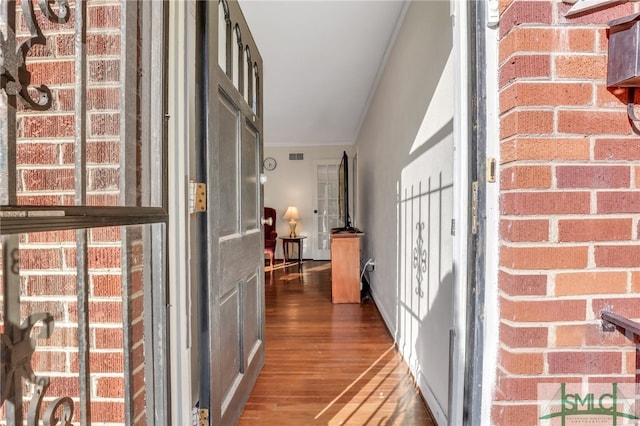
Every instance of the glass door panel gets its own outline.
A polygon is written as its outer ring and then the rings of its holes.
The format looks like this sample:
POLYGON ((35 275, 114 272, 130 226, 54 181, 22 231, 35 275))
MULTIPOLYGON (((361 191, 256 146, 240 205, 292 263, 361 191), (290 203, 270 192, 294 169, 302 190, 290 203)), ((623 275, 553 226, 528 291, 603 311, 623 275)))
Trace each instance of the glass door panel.
POLYGON ((149 127, 141 122, 162 124, 162 102, 151 102, 150 96, 139 96, 138 75, 146 73, 160 60, 162 45, 137 36, 137 29, 127 17, 139 14, 136 3, 121 3, 108 0, 72 1, 64 14, 62 6, 50 12, 33 2, 1 2, 0 25, 4 36, 15 31, 15 37, 5 37, 7 52, 19 51, 5 62, 3 79, 16 80, 18 75, 29 75, 30 85, 18 86, 18 94, 10 96, 16 89, 0 90, 0 187, 2 194, 1 204, 32 206, 161 206, 162 197, 151 194, 157 187, 149 184, 149 180, 161 176, 163 158, 140 141, 149 135, 149 127), (136 57, 125 52, 148 51, 150 60, 136 63, 136 57), (30 40, 31 46, 22 59, 19 47, 24 40, 30 40), (85 20, 79 20, 78 8, 85 9, 85 20), (24 17, 31 14, 36 19, 30 25, 24 17), (81 44, 74 42, 80 36, 87 41, 81 44), (8 14, 9 4, 13 4, 15 11, 8 14), (34 37, 39 31, 43 37, 34 37))
POLYGON ((339 184, 338 179, 339 160, 327 160, 316 162, 316 182, 315 186, 316 190, 315 196, 316 208, 316 213, 314 217, 315 243, 313 246, 313 258, 316 260, 326 260, 330 259, 330 245, 331 229, 339 226, 338 189, 339 184))
MULTIPOLYGON (((4 247, 2 288, 17 282, 19 291, 10 295, 18 303, 3 318, 2 354, 9 359, 19 357, 24 361, 17 366, 3 363, 2 389, 8 389, 7 405, 0 411, 0 422, 19 424, 22 412, 17 412, 14 407, 24 406, 24 421, 51 420, 53 415, 74 423, 101 424, 128 424, 153 422, 154 399, 153 392, 155 362, 152 353, 164 348, 163 338, 153 330, 164 328, 164 314, 156 315, 158 305, 150 288, 165 288, 164 275, 151 272, 162 272, 163 266, 156 260, 164 258, 164 225, 138 225, 121 227, 93 228, 86 231, 64 231, 21 234, 3 238, 4 247)), ((163 361, 161 356, 156 362, 161 365, 163 361)))

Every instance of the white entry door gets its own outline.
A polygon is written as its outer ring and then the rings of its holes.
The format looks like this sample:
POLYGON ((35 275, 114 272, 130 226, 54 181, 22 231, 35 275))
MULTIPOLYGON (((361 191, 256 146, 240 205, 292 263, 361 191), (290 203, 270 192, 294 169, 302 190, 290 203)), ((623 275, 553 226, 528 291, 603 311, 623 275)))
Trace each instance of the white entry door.
POLYGON ((339 186, 338 174, 340 159, 333 160, 320 160, 315 163, 315 183, 314 200, 315 204, 314 215, 314 238, 312 250, 314 260, 330 260, 330 245, 331 229, 341 226, 339 219, 338 190, 339 186))

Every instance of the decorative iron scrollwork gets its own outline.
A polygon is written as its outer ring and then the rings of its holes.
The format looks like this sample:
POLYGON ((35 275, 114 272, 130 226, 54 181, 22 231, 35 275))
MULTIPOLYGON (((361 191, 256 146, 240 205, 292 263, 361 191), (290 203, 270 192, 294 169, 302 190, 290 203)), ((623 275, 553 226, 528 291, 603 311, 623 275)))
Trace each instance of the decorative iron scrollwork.
POLYGON ((422 232, 425 226, 423 221, 416 224, 416 228, 418 232, 416 243, 416 247, 414 249, 413 266, 416 270, 416 276, 417 284, 415 292, 419 297, 424 297, 424 292, 422 288, 422 283, 424 278, 424 274, 427 270, 427 254, 426 249, 423 248, 424 241, 422 236, 422 232))
MULTIPOLYGON (((36 376, 31 365, 31 360, 37 344, 37 339, 47 339, 52 336, 54 325, 54 318, 48 313, 41 313, 31 315, 25 319, 17 331, 17 342, 12 342, 11 338, 5 334, 0 335, 0 366, 4 383, 0 383, 2 391, 0 395, 0 407, 11 396, 16 394, 16 377, 25 378, 34 385, 34 390, 29 408, 27 425, 36 425, 40 423, 39 415, 42 401, 50 383, 49 377, 43 376, 36 376), (42 329, 35 339, 31 337, 32 330, 38 323, 42 323, 42 329)), ((50 403, 45 411, 43 421, 44 425, 57 425, 70 426, 73 415, 73 401, 68 396, 56 399, 50 403)))
MULTIPOLYGON (((72 425, 71 421, 73 417, 73 400, 69 397, 62 397, 54 400, 48 405, 45 411, 43 420, 44 426, 51 426, 55 425, 70 426, 72 425), (58 410, 61 410, 61 417, 57 417, 58 410)), ((49 385, 49 379, 44 383, 35 385, 34 393, 29 407, 28 420, 28 425, 38 425, 40 409, 43 398, 49 385)))
MULTIPOLYGON (((27 106, 35 110, 46 110, 50 108, 52 103, 51 90, 45 85, 31 86, 31 75, 26 66, 26 58, 29 51, 34 45, 46 45, 46 38, 38 25, 32 2, 28 0, 24 0, 20 2, 25 22, 30 34, 15 50, 11 47, 15 45, 16 36, 15 31, 15 16, 11 16, 7 13, 7 34, 0 37, 0 87, 10 96, 16 96, 27 106), (35 98, 30 94, 30 90, 35 90, 35 98)), ((63 24, 69 20, 70 10, 67 0, 57 0, 58 10, 57 14, 50 8, 54 0, 38 0, 38 4, 42 12, 51 22, 63 24)), ((15 10, 15 0, 8 0, 4 2, 9 10, 15 10)))
POLYGON ((14 378, 17 376, 22 377, 37 385, 48 385, 49 381, 49 377, 37 377, 35 374, 31 365, 31 359, 37 343, 37 339, 31 337, 31 332, 34 326, 39 322, 43 322, 43 328, 37 337, 39 339, 46 339, 50 337, 53 331, 53 326, 54 318, 48 313, 35 313, 26 318, 18 329, 18 342, 12 342, 11 338, 5 334, 0 335, 0 367, 3 371, 4 383, 2 383, 2 392, 0 395, 0 407, 10 394, 15 393, 15 382, 14 378))
POLYGON ((18 273, 19 275, 19 250, 14 248, 11 252, 10 256, 11 260, 10 268, 12 273, 17 275, 18 273))
POLYGON ((72 426, 73 410, 74 405, 73 400, 69 397, 62 397, 54 400, 49 404, 45 412, 43 421, 45 426, 52 426, 60 424, 62 426, 72 426), (61 408, 62 410, 62 418, 56 417, 57 410, 61 408))

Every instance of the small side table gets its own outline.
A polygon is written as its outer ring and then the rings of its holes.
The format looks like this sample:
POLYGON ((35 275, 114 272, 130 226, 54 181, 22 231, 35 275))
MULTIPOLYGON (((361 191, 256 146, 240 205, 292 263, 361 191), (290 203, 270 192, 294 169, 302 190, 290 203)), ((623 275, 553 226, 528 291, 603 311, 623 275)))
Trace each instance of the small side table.
POLYGON ((303 257, 303 240, 308 237, 304 236, 298 236, 294 237, 277 237, 282 240, 284 257, 283 264, 286 264, 287 261, 293 260, 297 260, 298 269, 301 270, 302 261, 303 257), (290 245, 297 245, 298 258, 291 258, 289 254, 289 249, 290 245))

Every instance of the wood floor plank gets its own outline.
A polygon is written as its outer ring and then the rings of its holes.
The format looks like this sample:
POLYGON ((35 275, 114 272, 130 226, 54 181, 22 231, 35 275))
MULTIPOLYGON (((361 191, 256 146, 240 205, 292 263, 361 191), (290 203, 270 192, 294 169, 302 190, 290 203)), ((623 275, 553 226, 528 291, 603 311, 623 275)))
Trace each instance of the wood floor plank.
POLYGON ((370 301, 359 304, 331 304, 331 275, 330 262, 305 261, 300 274, 295 266, 283 267, 279 265, 272 271, 265 272, 266 330, 266 362, 238 425, 436 425, 413 382, 406 365, 396 350, 381 317, 374 304, 370 301))

